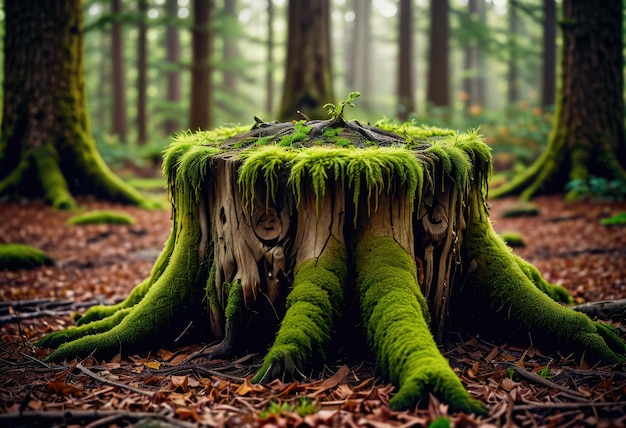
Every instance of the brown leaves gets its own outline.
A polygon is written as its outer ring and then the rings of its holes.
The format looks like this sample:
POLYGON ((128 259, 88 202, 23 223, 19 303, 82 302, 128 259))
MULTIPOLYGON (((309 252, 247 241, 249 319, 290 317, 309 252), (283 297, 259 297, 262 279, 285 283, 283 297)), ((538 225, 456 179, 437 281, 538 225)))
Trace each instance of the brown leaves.
MULTIPOLYGON (((159 350, 153 354, 106 361, 85 360, 81 363, 102 380, 93 379, 75 367, 47 366, 28 357, 42 359, 45 355, 29 343, 45 333, 72 325, 69 313, 62 316, 48 316, 4 324, 0 330, 0 414, 5 415, 17 412, 66 415, 68 411, 82 412, 83 421, 101 421, 113 411, 132 421, 132 415, 156 415, 173 425, 260 426, 270 422, 278 426, 426 426, 438 418, 449 418, 453 426, 493 425, 545 426, 625 424, 626 376, 621 368, 587 367, 585 362, 543 355, 534 348, 518 349, 506 344, 490 343, 472 337, 449 348, 445 355, 471 394, 490 406, 490 415, 479 421, 468 415, 449 415, 446 404, 425 395, 417 412, 390 412, 386 405, 395 388, 375 377, 374 366, 350 364, 329 368, 309 383, 275 381, 263 386, 248 382, 258 365, 260 357, 231 361, 205 361, 192 365, 184 362, 201 347, 159 350), (540 376, 569 390, 569 394, 524 374, 540 376), (259 416, 272 407, 281 411, 265 420, 259 416), (302 415, 297 412, 310 405, 316 412, 302 415), (152 392, 152 397, 138 393, 129 388, 152 392), (108 385, 102 381, 113 381, 131 387, 108 385)), ((40 203, 0 204, 0 241, 26 243, 42 249, 60 261, 60 265, 22 272, 0 271, 0 315, 26 314, 26 309, 16 309, 15 302, 46 298, 54 303, 66 298, 76 301, 125 297, 135 284, 148 275, 153 263, 145 254, 157 255, 170 232, 169 213, 87 202, 87 209, 117 209, 127 211, 139 221, 135 227, 68 228, 64 223, 70 213, 55 212, 40 203)), ((552 282, 560 282, 575 292, 578 299, 600 300, 626 296, 626 235, 621 228, 603 228, 596 220, 610 212, 626 211, 626 204, 564 204, 559 196, 537 200, 543 215, 531 218, 503 219, 497 216, 510 200, 490 201, 496 230, 517 229, 527 238, 528 246, 515 251, 539 266, 552 282), (603 252, 591 250, 611 247, 621 251, 603 252)), ((44 305, 42 300, 29 311, 60 309, 44 305)))

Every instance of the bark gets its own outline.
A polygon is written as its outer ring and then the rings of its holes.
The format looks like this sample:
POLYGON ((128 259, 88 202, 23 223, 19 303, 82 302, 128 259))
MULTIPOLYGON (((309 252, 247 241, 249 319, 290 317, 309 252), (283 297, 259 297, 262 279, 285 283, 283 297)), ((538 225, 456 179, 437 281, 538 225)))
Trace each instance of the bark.
POLYGON ((138 134, 137 138, 139 145, 145 144, 148 138, 147 107, 147 41, 147 0, 138 0, 137 5, 139 16, 138 41, 137 66, 138 75, 137 80, 137 117, 136 121, 138 134))
POLYGON ((273 24, 274 20, 274 8, 272 0, 269 0, 267 10, 267 40, 266 44, 267 48, 266 81, 265 89, 266 97, 266 105, 265 109, 267 114, 271 114, 274 110, 274 81, 273 72, 274 62, 273 58, 274 36, 273 24))
POLYGON ((353 7, 355 15, 353 28, 351 28, 350 34, 345 34, 350 42, 347 67, 348 71, 348 76, 347 83, 349 91, 357 91, 363 93, 363 99, 360 104, 367 110, 369 106, 367 99, 367 94, 372 94, 371 69, 371 57, 372 47, 371 26, 370 22, 371 18, 371 9, 372 5, 371 0, 353 0, 353 7))
MULTIPOLYGON (((226 67, 223 78, 223 85, 225 90, 231 93, 235 93, 237 81, 235 73, 233 72, 234 68, 233 66, 239 55, 237 44, 237 39, 228 30, 224 36, 223 45, 223 57, 226 67)), ((236 5, 235 0, 225 0, 224 5, 224 15, 228 21, 228 22, 237 23, 237 17, 235 7, 236 5)))
POLYGON ((448 0, 432 0, 430 7, 430 24, 429 56, 428 71, 427 101, 431 106, 440 107, 447 107, 449 104, 449 79, 448 46, 449 27, 448 16, 448 0))
POLYGON ((509 51, 510 51, 508 72, 507 81, 507 99, 509 104, 511 105, 519 101, 520 97, 519 95, 518 78, 518 63, 517 53, 518 47, 516 41, 519 36, 517 29, 518 25, 517 8, 516 4, 512 2, 509 5, 509 51))
POLYGON ((111 173, 96 150, 88 118, 84 78, 82 9, 80 1, 59 1, 46 2, 28 1, 10 2, 5 5, 6 19, 6 33, 4 75, 4 98, 0 144, 0 196, 12 198, 31 197, 44 198, 55 207, 67 209, 76 205, 73 195, 90 195, 121 202, 149 205, 137 192, 111 173))
POLYGON ((211 29, 209 28, 213 6, 213 0, 193 0, 192 52, 191 95, 189 126, 191 130, 209 129, 212 120, 211 97, 213 89, 212 86, 212 68, 210 61, 212 50, 213 37, 211 29))
POLYGON ((556 86, 556 23, 557 19, 556 14, 556 4, 554 0, 543 0, 543 7, 544 14, 543 25, 543 51, 542 74, 542 93, 541 98, 542 106, 549 106, 553 105, 555 100, 556 86))
POLYGON ((124 54, 124 48, 121 19, 122 9, 122 5, 121 0, 112 0, 112 13, 116 16, 112 24, 111 31, 111 62, 112 70, 111 74, 112 78, 112 97, 113 101, 112 106, 112 127, 111 132, 119 137, 122 142, 126 142, 128 130, 126 105, 127 107, 126 92, 124 54))
MULTIPOLYGON (((382 123, 372 126, 344 120, 341 111, 328 121, 269 123, 258 121, 251 131, 242 127, 181 135, 166 151, 164 164, 173 206, 173 231, 150 276, 119 305, 91 307, 79 320, 76 327, 50 334, 37 343, 41 346, 59 346, 49 359, 58 361, 95 353, 98 358, 168 345, 184 331, 192 338, 187 325, 208 326, 195 340, 220 341, 207 358, 226 358, 238 353, 269 350, 253 382, 264 382, 276 378, 301 377, 324 362, 331 338, 342 322, 361 324, 384 377, 399 387, 389 404, 392 409, 412 409, 423 395, 431 391, 457 411, 484 413, 483 405, 470 397, 436 344, 450 325, 475 323, 486 334, 504 325, 503 336, 512 341, 531 336, 547 343, 542 352, 567 350, 608 362, 626 361, 626 347, 613 328, 596 322, 552 300, 570 298, 560 287, 547 283, 534 267, 513 254, 492 228, 484 195, 491 165, 490 150, 477 134, 459 134, 448 130, 382 123), (343 319, 346 306, 358 308, 360 320, 343 319)), ((358 348, 353 337, 347 347, 358 348)))
POLYGON ((169 107, 167 117, 164 124, 164 130, 165 134, 169 135, 181 129, 182 125, 174 111, 173 107, 182 101, 182 87, 181 74, 178 69, 180 61, 181 54, 179 29, 176 24, 178 17, 178 4, 177 0, 167 0, 166 5, 166 12, 168 16, 168 22, 166 26, 166 53, 169 70, 167 73, 167 100, 169 107))
MULTIPOLYGON (((591 176, 626 180, 626 146, 623 121, 624 108, 623 93, 623 73, 621 1, 605 1, 601 2, 568 0, 563 2, 563 42, 560 91, 557 101, 556 115, 547 149, 535 163, 509 183, 490 192, 494 198, 510 194, 521 194, 522 198, 528 199, 539 194, 563 192, 567 183, 574 179, 586 180, 591 176)), ((572 192, 566 197, 575 198, 576 194, 572 192)))
POLYGON ((299 110, 311 119, 320 119, 328 116, 323 109, 323 105, 334 100, 331 71, 330 18, 330 0, 290 0, 288 8, 288 38, 285 79, 281 104, 278 115, 278 120, 283 121, 300 119, 299 110))
POLYGON ((400 121, 406 121, 410 113, 416 111, 413 92, 413 72, 412 67, 414 55, 413 50, 413 30, 412 28, 413 16, 411 4, 411 0, 401 0, 399 14, 399 29, 398 76, 398 110, 397 115, 400 121))

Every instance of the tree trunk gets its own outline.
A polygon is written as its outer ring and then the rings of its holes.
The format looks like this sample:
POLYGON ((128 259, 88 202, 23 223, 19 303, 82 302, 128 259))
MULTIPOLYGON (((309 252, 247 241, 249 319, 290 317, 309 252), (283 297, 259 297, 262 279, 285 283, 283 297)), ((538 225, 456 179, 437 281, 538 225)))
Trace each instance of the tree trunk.
POLYGON ((509 5, 509 59, 507 81, 507 100, 510 105, 517 103, 519 100, 518 73, 518 53, 517 38, 519 37, 517 29, 518 25, 517 6, 513 1, 509 5))
MULTIPOLYGON (((464 49, 463 68, 465 76, 463 79, 463 94, 466 113, 469 113, 470 107, 476 103, 476 92, 475 94, 477 67, 477 50, 476 43, 470 40, 465 40, 463 43, 464 49)), ((478 13, 477 4, 477 0, 468 0, 468 19, 471 23, 471 20, 476 19, 478 13)))
POLYGON ((213 0, 193 0, 192 56, 191 91, 191 95, 189 128, 192 130, 209 129, 212 119, 211 103, 212 87, 212 67, 210 63, 213 39, 211 30, 209 27, 211 20, 211 15, 213 8, 213 0))
MULTIPOLYGON (((119 352, 130 354, 172 344, 190 326, 209 326, 202 339, 222 342, 211 349, 209 358, 224 358, 252 350, 264 352, 274 340, 253 382, 300 376, 323 364, 330 339, 342 322, 362 326, 384 376, 400 389, 388 404, 393 409, 412 409, 424 394, 432 392, 456 411, 485 412, 482 404, 471 398, 435 343, 450 324, 477 323, 487 335, 494 326, 502 326, 506 340, 541 339, 542 349, 584 352, 586 357, 613 362, 626 360, 626 346, 611 327, 596 322, 553 301, 570 299, 564 289, 546 282, 534 267, 513 254, 491 227, 485 197, 486 183, 490 170, 490 151, 477 134, 462 134, 440 129, 382 123, 374 127, 343 119, 342 104, 327 121, 268 123, 259 121, 250 131, 242 127, 180 136, 165 152, 164 167, 172 197, 173 231, 149 278, 135 288, 126 301, 112 307, 95 306, 78 320, 78 326, 48 335, 37 343, 41 346, 60 346, 48 359, 59 361, 81 355, 109 356, 119 352), (341 317, 347 305, 360 308, 360 321, 341 317)), ((345 347, 358 349, 356 333, 345 347)))
MULTIPOLYGON (((624 124, 622 30, 622 2, 609 0, 598 2, 587 0, 566 0, 563 4, 563 42, 560 92, 557 101, 556 115, 548 147, 541 157, 522 174, 509 183, 490 192, 493 197, 521 193, 522 198, 527 199, 538 194, 563 192, 568 182, 575 179, 586 182, 590 176, 626 180, 626 142, 624 136, 624 124)), ((568 194, 568 198, 578 197, 573 190, 568 194)))
POLYGON ((543 7, 544 12, 543 17, 543 51, 542 74, 542 91, 541 100, 542 106, 551 106, 554 104, 556 89, 555 83, 556 79, 556 5, 555 0, 543 0, 543 7))
POLYGON ((330 5, 329 0, 290 0, 288 8, 288 39, 285 78, 281 106, 277 118, 282 121, 301 119, 298 110, 311 119, 319 119, 327 116, 323 109, 324 104, 334 99, 331 74, 331 53, 329 19, 330 21, 330 5))
POLYGON ((67 209, 77 205, 72 195, 89 194, 115 201, 149 205, 137 192, 111 173, 97 152, 89 124, 84 80, 82 6, 80 1, 25 1, 6 2, 6 34, 4 72, 4 97, 0 146, 0 196, 5 197, 43 197, 56 208, 67 209))
POLYGON ((406 121, 410 113, 416 111, 413 92, 413 72, 412 68, 413 60, 415 56, 413 52, 413 27, 412 29, 413 16, 411 4, 413 0, 401 0, 399 14, 399 32, 398 37, 399 41, 398 64, 398 108, 397 115, 400 121, 406 121))
POLYGON ((431 106, 440 107, 445 107, 449 106, 449 77, 448 54, 448 0, 431 0, 430 9, 430 32, 429 51, 428 74, 427 101, 431 106))
POLYGON ((168 67, 170 67, 167 73, 167 101, 168 105, 167 118, 164 124, 164 132, 168 135, 180 130, 182 125, 175 112, 174 106, 180 104, 182 100, 182 90, 181 73, 178 69, 180 66, 180 38, 178 26, 176 24, 178 17, 178 0, 166 0, 166 12, 168 16, 168 22, 166 26, 166 51, 168 67))
POLYGON ((123 41, 122 28, 121 20, 122 8, 121 0, 112 0, 112 12, 115 16, 111 29, 111 40, 112 44, 111 48, 112 82, 112 128, 111 132, 119 137, 122 142, 126 143, 128 130, 127 119, 127 108, 123 41))
POLYGON ((266 105, 265 109, 267 114, 271 115, 274 110, 274 81, 273 72, 274 62, 273 58, 274 36, 274 31, 273 27, 274 19, 274 8, 272 0, 268 0, 267 15, 267 39, 266 44, 267 54, 265 94, 266 94, 266 105))
MULTIPOLYGON (((236 91, 236 76, 234 72, 236 65, 235 63, 239 57, 239 54, 237 46, 237 37, 236 37, 228 31, 226 31, 223 37, 223 57, 225 68, 223 72, 223 88, 228 92, 232 94, 236 91)), ((224 15, 228 22, 237 23, 238 19, 237 17, 235 0, 224 0, 224 15)))
POLYGON ((136 121, 138 134, 137 139, 139 145, 144 145, 148 138, 147 132, 148 127, 147 120, 147 73, 147 25, 146 21, 147 17, 147 0, 138 0, 137 4, 137 8, 139 16, 138 37, 137 71, 138 71, 137 84, 137 117, 136 121))
POLYGON ((371 76, 371 52, 372 48, 371 43, 371 0, 353 0, 353 8, 355 16, 354 23, 350 36, 351 44, 348 48, 349 50, 347 67, 348 73, 347 86, 350 91, 357 91, 362 93, 363 97, 361 104, 366 111, 369 108, 371 103, 368 99, 372 93, 371 76))

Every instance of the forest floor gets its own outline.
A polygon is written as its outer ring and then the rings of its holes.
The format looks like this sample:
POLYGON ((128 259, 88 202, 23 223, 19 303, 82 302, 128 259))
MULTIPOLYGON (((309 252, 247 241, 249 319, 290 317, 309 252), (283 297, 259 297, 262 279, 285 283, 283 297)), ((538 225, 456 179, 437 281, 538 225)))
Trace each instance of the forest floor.
MULTIPOLYGON (((202 344, 106 361, 90 359, 60 365, 41 362, 48 351, 36 348, 32 343, 45 334, 72 325, 71 314, 97 302, 115 302, 125 297, 135 284, 147 276, 170 231, 170 211, 149 211, 86 200, 80 202, 85 209, 118 209, 133 215, 137 223, 128 226, 110 225, 72 226, 65 224, 71 213, 54 211, 40 202, 0 204, 0 242, 27 243, 43 250, 57 260, 57 265, 26 271, 0 271, 0 426, 126 426, 148 420, 167 426, 372 426, 426 426, 438 418, 448 416, 447 407, 432 397, 426 397, 415 412, 391 412, 385 405, 394 389, 378 378, 372 361, 333 361, 310 382, 283 383, 278 381, 264 386, 250 384, 248 379, 260 365, 261 355, 240 356, 239 360, 185 360, 202 349, 202 344)), ((489 405, 489 416, 482 417, 460 414, 448 415, 454 426, 626 426, 626 373, 624 366, 590 367, 567 356, 542 354, 540 349, 518 347, 459 334, 456 340, 441 349, 471 394, 489 405)), ((491 217, 497 231, 514 230, 524 235, 527 245, 514 251, 536 265, 548 280, 564 285, 579 302, 626 298, 626 230, 622 227, 604 227, 598 219, 626 211, 626 203, 588 202, 564 203, 559 195, 535 200, 542 213, 534 217, 502 218, 503 210, 517 203, 515 199, 493 200, 491 217)), ((612 321, 620 327, 624 319, 612 321)))

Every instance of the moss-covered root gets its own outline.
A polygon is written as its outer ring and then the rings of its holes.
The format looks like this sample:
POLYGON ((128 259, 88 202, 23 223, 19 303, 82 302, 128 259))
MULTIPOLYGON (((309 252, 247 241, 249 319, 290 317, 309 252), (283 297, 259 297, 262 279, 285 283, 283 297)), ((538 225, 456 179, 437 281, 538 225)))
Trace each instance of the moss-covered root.
POLYGON ((514 254, 513 255, 514 260, 526 276, 528 278, 533 282, 538 289, 557 302, 569 303, 573 303, 574 299, 565 288, 559 285, 551 283, 545 280, 537 268, 520 257, 514 254))
POLYGON ((180 191, 177 195, 182 210, 177 215, 175 225, 176 233, 174 249, 164 271, 149 288, 139 303, 133 306, 125 317, 118 323, 111 322, 115 317, 106 318, 109 329, 98 334, 85 336, 62 345, 47 358, 52 361, 68 360, 77 357, 83 357, 93 353, 98 357, 105 358, 119 353, 125 355, 169 345, 188 325, 190 321, 198 319, 203 312, 202 298, 208 274, 206 264, 200 264, 198 248, 201 233, 199 225, 197 204, 190 203, 180 191))
POLYGON ((395 385, 399 387, 397 394, 389 401, 389 408, 396 410, 412 409, 422 397, 431 392, 451 406, 454 411, 463 411, 469 413, 485 413, 484 405, 470 396, 436 345, 426 320, 425 302, 418 285, 415 264, 408 253, 404 250, 389 236, 363 240, 357 245, 355 251, 355 266, 357 274, 357 288, 368 338, 375 351, 376 357, 384 375, 395 385))
MULTIPOLYGON (((600 361, 611 363, 626 361, 626 346, 612 328, 603 324, 593 322, 585 315, 563 306, 551 299, 535 285, 517 259, 493 229, 486 215, 475 214, 468 227, 465 237, 469 257, 476 261, 476 268, 468 274, 468 284, 472 287, 477 287, 480 296, 486 298, 491 311, 500 315, 504 324, 509 331, 526 336, 525 331, 533 338, 547 346, 553 346, 552 351, 560 351, 564 354, 574 353, 585 356, 589 361, 600 361)), ((475 202, 471 212, 480 213, 479 208, 475 202)))
POLYGON ((64 343, 75 340, 85 336, 101 333, 111 329, 110 327, 118 324, 127 316, 131 309, 129 308, 119 310, 109 317, 104 319, 98 320, 87 324, 50 333, 36 342, 36 346, 43 348, 55 348, 64 343))
POLYGON ((134 306, 141 301, 150 288, 160 277, 166 268, 173 252, 175 239, 175 232, 173 228, 168 240, 152 268, 150 276, 134 287, 130 294, 120 303, 113 305, 96 305, 91 307, 82 316, 78 316, 74 319, 77 325, 82 325, 114 315, 117 311, 134 306))
POLYGON ((293 287, 287 298, 287 311, 282 322, 275 341, 265 358, 262 366, 252 381, 259 382, 277 378, 291 378, 309 368, 315 357, 323 358, 325 347, 329 340, 333 323, 339 313, 343 299, 344 289, 347 273, 347 257, 344 245, 331 237, 321 257, 307 260, 296 267, 295 271, 293 287))

